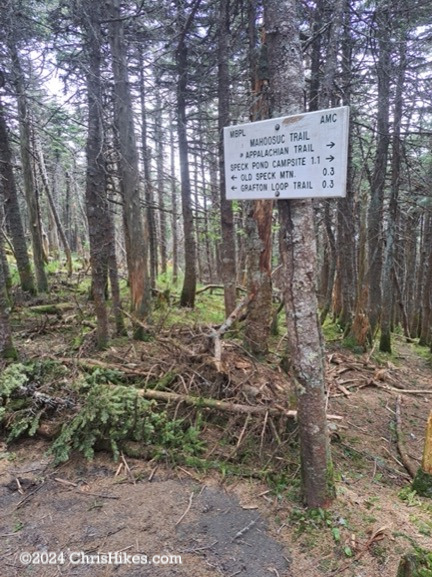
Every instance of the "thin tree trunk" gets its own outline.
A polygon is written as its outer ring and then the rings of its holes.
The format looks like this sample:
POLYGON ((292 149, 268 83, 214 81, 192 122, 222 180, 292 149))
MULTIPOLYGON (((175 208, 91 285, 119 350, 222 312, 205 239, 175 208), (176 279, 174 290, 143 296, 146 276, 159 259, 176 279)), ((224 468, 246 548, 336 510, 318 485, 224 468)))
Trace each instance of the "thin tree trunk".
POLYGON ((37 153, 42 181, 49 203, 50 208, 55 222, 56 227, 62 243, 66 258, 67 263, 68 277, 72 277, 72 257, 70 247, 63 227, 49 186, 47 173, 46 170, 43 153, 40 143, 39 144, 37 153))
POLYGON ((174 135, 174 124, 172 115, 170 114, 169 124, 170 128, 170 174, 171 196, 172 220, 171 219, 172 241, 172 249, 173 283, 175 287, 178 282, 178 205, 175 168, 174 135))
POLYGON ((114 216, 111 212, 108 204, 108 210, 107 212, 109 228, 108 258, 109 272, 109 276, 111 288, 112 300, 116 329, 116 334, 120 336, 125 336, 127 333, 125 328, 124 317, 122 309, 117 259, 116 248, 116 236, 114 218, 114 216))
POLYGON ((13 344, 11 328, 9 316, 9 303, 7 294, 6 283, 3 264, 4 254, 3 240, 0 234, 0 358, 5 359, 17 359, 17 354, 13 344))
POLYGON ((161 272, 166 275, 167 269, 167 219, 166 214, 164 164, 164 149, 162 115, 162 104, 159 86, 157 83, 155 93, 156 99, 155 122, 155 135, 156 157, 157 185, 157 190, 159 209, 159 230, 160 234, 159 238, 161 267, 161 272))
MULTIPOLYGON (((112 65, 114 80, 115 110, 116 124, 120 153, 120 187, 123 199, 125 234, 131 302, 132 311, 139 321, 149 320, 151 292, 147 268, 148 260, 148 232, 142 218, 141 211, 137 147, 135 135, 132 103, 129 85, 127 62, 126 58, 124 32, 120 9, 120 0, 107 0, 106 5, 110 19, 109 26, 110 31, 109 38, 112 56, 112 65)), ((134 338, 141 339, 147 338, 141 321, 134 326, 134 338)))
POLYGON ((392 157, 391 168, 391 194, 389 206, 389 216, 386 240, 385 258, 383 270, 383 292, 384 298, 382 303, 381 320, 381 332, 379 349, 383 352, 391 353, 391 335, 392 305, 394 301, 392 295, 394 284, 394 264, 395 258, 396 224, 398 209, 398 201, 400 182, 400 168, 402 159, 400 137, 401 139, 401 126, 403 110, 403 91, 405 79, 406 67, 406 39, 400 45, 399 50, 400 58, 395 97, 393 128, 392 157))
POLYGON ((335 279, 337 259, 337 249, 335 236, 333 230, 332 216, 330 210, 330 202, 327 200, 324 205, 324 221, 328 242, 328 247, 329 253, 328 257, 329 261, 329 269, 327 282, 325 299, 323 309, 321 313, 320 321, 323 325, 331 308, 333 291, 335 279))
POLYGON ((199 5, 199 0, 196 0, 187 20, 183 0, 178 0, 178 25, 180 37, 176 48, 177 82, 177 125, 180 166, 182 209, 184 234, 185 268, 184 280, 180 298, 180 306, 193 308, 195 304, 195 298, 197 279, 196 264, 197 256, 196 241, 194 233, 193 213, 191 203, 191 190, 189 166, 187 128, 186 97, 188 82, 188 64, 186 38, 195 13, 199 5))
MULTIPOLYGON (((354 210, 354 196, 352 162, 352 121, 349 128, 348 151, 348 167, 346 196, 337 200, 338 272, 338 277, 340 282, 341 306, 338 321, 346 335, 350 332, 352 327, 356 297, 356 233, 356 226, 354 210)), ((342 50, 343 80, 344 89, 343 94, 345 104, 349 105, 351 101, 352 51, 351 5, 350 0, 346 0, 344 5, 342 50)))
POLYGON ((24 77, 18 52, 16 47, 11 41, 8 46, 11 57, 14 79, 14 84, 17 96, 20 138, 20 143, 23 177, 25 194, 29 213, 30 227, 33 249, 33 258, 35 270, 37 288, 39 292, 48 292, 48 283, 44 265, 44 254, 41 223, 40 219, 39 204, 32 170, 31 151, 30 120, 27 99, 24 82, 24 77))
POLYGON ((4 116, 4 108, 0 101, 0 177, 2 180, 2 186, 1 188, 4 201, 4 211, 12 239, 12 243, 16 260, 22 290, 27 291, 32 294, 36 294, 36 289, 26 245, 24 229, 22 223, 17 193, 15 177, 12 167, 12 154, 9 141, 7 128, 4 116))
POLYGON ((92 293, 97 321, 97 344, 100 349, 105 348, 108 342, 108 317, 105 296, 108 271, 108 260, 109 226, 107 204, 106 164, 104 154, 104 130, 102 114, 103 103, 101 70, 102 56, 102 40, 100 26, 101 13, 90 8, 90 1, 86 0, 82 6, 85 15, 84 26, 86 35, 87 67, 88 131, 86 150, 87 163, 86 186, 86 210, 89 227, 90 255, 92 278, 92 293))
POLYGON ((374 168, 371 185, 371 195, 368 213, 368 280, 369 290, 368 313, 370 328, 370 341, 374 338, 375 332, 379 323, 382 303, 381 280, 383 257, 382 234, 382 218, 383 200, 387 168, 387 160, 389 144, 389 122, 391 63, 390 27, 390 8, 384 5, 376 13, 378 28, 377 32, 379 53, 377 65, 378 83, 377 136, 377 144, 374 168))
POLYGON ((428 213, 426 220, 424 236, 424 250, 426 254, 424 261, 424 265, 423 274, 421 282, 421 318, 419 338, 419 344, 423 346, 430 345, 431 339, 432 301, 431 303, 432 291, 432 216, 428 213))
MULTIPOLYGON (((248 203, 246 245, 247 255, 246 260, 248 293, 255 296, 250 301, 248 305, 245 330, 245 343, 252 353, 259 355, 267 355, 272 317, 272 282, 271 275, 273 200, 257 200, 248 203)), ((266 43, 265 32, 261 33, 261 43, 256 40, 256 2, 251 2, 249 10, 249 57, 251 72, 252 95, 251 120, 260 120, 269 118, 269 105, 267 93, 266 62, 266 43), (258 59, 257 50, 262 54, 258 59), (265 63, 263 72, 263 62, 265 63)))
POLYGON ((141 137, 144 174, 145 196, 149 238, 149 249, 150 257, 149 261, 150 267, 150 281, 152 289, 156 287, 156 281, 158 273, 158 261, 157 234, 155 214, 155 207, 153 186, 151 176, 151 150, 148 145, 147 126, 146 96, 143 53, 141 48, 139 55, 140 90, 141 116, 141 137))
POLYGON ((236 306, 236 248, 234 223, 232 203, 226 200, 223 143, 223 128, 229 124, 230 93, 229 88, 230 83, 229 66, 229 37, 230 31, 229 0, 221 0, 219 4, 218 66, 218 119, 219 141, 219 163, 220 197, 221 239, 220 254, 220 271, 224 289, 225 317, 229 316, 236 306))
MULTIPOLYGON (((290 359, 297 392, 301 464, 304 498, 309 507, 322 507, 328 505, 334 497, 334 489, 324 397, 324 358, 320 326, 318 317, 316 291, 316 249, 313 207, 310 200, 277 201, 281 224, 281 243, 280 248, 283 264, 284 290, 290 359)), ((276 117, 287 114, 294 114, 302 111, 304 80, 296 14, 296 2, 292 0, 268 0, 265 7, 265 23, 268 34, 268 51, 272 115, 276 117)))

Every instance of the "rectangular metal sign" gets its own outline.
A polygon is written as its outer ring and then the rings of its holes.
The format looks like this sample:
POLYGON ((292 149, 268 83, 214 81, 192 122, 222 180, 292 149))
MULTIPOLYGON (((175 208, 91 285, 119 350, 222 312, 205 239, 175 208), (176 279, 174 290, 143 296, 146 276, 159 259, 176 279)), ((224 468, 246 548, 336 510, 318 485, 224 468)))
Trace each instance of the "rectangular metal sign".
POLYGON ((224 128, 224 156, 227 199, 280 199, 342 197, 346 194, 348 151, 349 106, 336 108, 237 125, 224 128))

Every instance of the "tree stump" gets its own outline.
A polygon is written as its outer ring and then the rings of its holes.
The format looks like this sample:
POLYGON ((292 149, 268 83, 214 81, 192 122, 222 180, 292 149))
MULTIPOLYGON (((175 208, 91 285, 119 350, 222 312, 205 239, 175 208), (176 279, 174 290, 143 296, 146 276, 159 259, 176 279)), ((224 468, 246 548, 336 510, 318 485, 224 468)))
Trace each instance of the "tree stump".
POLYGON ((417 473, 413 482, 412 487, 417 493, 418 495, 430 498, 432 498, 432 410, 428 419, 426 431, 425 443, 422 464, 417 473))

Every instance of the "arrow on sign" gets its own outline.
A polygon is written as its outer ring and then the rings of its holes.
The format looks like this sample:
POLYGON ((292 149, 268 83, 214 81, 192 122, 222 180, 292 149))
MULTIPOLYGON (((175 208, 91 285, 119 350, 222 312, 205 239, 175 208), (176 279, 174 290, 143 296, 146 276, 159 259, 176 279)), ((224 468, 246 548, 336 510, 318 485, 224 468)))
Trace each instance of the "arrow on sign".
POLYGON ((333 148, 335 145, 335 143, 333 142, 330 143, 325 146, 327 146, 331 148, 333 148))
POLYGON ((327 160, 331 162, 333 161, 335 157, 331 155, 329 156, 331 157, 326 157, 326 161, 327 160))
POLYGON ((236 180, 237 178, 234 174, 232 177, 232 180, 236 180))
POLYGON ((232 190, 237 190, 237 187, 236 186, 232 186, 231 189, 232 190))
POLYGON ((241 152, 240 157, 243 158, 244 154, 242 153, 241 152))

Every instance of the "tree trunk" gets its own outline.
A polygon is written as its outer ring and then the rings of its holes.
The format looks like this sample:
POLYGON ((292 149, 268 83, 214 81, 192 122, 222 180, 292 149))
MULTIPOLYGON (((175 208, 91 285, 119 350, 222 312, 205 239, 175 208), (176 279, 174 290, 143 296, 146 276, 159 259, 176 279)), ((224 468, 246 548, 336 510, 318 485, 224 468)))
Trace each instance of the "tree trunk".
MULTIPOLYGON (((334 490, 324 397, 324 358, 320 326, 318 317, 316 291, 316 248, 313 207, 310 200, 277 201, 281 224, 281 243, 280 248, 283 265, 284 290, 290 359, 297 392, 301 466, 304 497, 308 507, 322 507, 328 505, 334 497, 334 490)), ((292 0, 268 0, 265 9, 265 23, 267 34, 272 114, 276 117, 286 114, 293 114, 302 111, 304 81, 301 52, 296 19, 296 2, 292 0)))
POLYGON ((229 0, 221 0, 219 4, 218 66, 218 119, 219 141, 219 162, 220 196, 221 241, 220 252, 220 270, 224 291, 225 317, 229 316, 236 306, 236 250, 234 221, 231 201, 226 201, 223 144, 223 128, 229 124, 229 110, 230 100, 229 47, 230 22, 229 13, 229 0))
MULTIPOLYGON (((245 240, 247 253, 246 262, 248 293, 253 296, 248 305, 244 337, 246 346, 254 355, 267 355, 272 317, 272 285, 271 272, 273 200, 258 200, 247 203, 246 224, 247 235, 245 240)), ((257 38, 256 28, 257 10, 256 2, 251 2, 249 6, 249 58, 251 73, 251 89, 252 95, 251 120, 260 120, 269 118, 269 106, 267 89, 268 81, 266 43, 265 32, 261 32, 260 43, 257 38)))
POLYGON ((336 241, 333 228, 332 216, 330 210, 330 203, 327 199, 324 203, 324 222, 328 243, 328 249, 329 267, 326 290, 323 308, 321 314, 320 321, 323 325, 331 307, 333 291, 335 279, 337 259, 337 250, 336 241))
POLYGON ((5 359, 17 359, 17 354, 13 345, 11 329, 9 317, 9 303, 7 293, 4 270, 2 261, 4 256, 3 241, 2 237, 0 235, 0 358, 5 359))
MULTIPOLYGON (((354 210, 354 196, 352 162, 352 121, 349 130, 348 167, 346 196, 337 200, 338 277, 340 282, 341 302, 341 309, 338 320, 346 335, 352 327, 356 295, 356 226, 354 210)), ((343 19, 342 61, 343 65, 343 91, 344 103, 349 105, 351 101, 352 67, 352 44, 353 46, 351 19, 351 5, 350 0, 345 0, 343 19)))
POLYGON ((86 207, 89 230, 91 271, 92 275, 92 292, 97 320, 97 344, 100 349, 105 348, 108 342, 108 318, 105 297, 108 269, 109 223, 107 200, 106 164, 104 154, 104 130, 102 114, 102 82, 101 73, 102 51, 102 39, 100 27, 100 12, 90 8, 90 1, 86 0, 82 6, 85 15, 84 25, 86 36, 87 68, 88 130, 86 149, 87 166, 86 183, 86 207))
POLYGON ((4 200, 4 210, 6 219, 10 232, 22 290, 27 291, 32 294, 36 294, 36 289, 29 259, 21 217, 17 193, 15 177, 12 166, 12 154, 9 141, 8 132, 4 116, 4 108, 0 101, 0 177, 2 180, 2 185, 1 189, 4 200))
POLYGON ((420 277, 418 281, 419 285, 419 301, 421 304, 419 311, 420 320, 419 325, 419 344, 426 347, 429 343, 430 333, 431 305, 432 281, 432 215, 428 213, 425 217, 424 222, 422 244, 422 255, 420 267, 421 271, 420 277))
POLYGON ((108 252, 109 280, 110 278, 111 292, 114 316, 115 320, 116 332, 117 336, 123 336, 127 335, 124 322, 124 317, 122 309, 117 259, 116 248, 116 235, 114 219, 113 215, 108 204, 109 233, 108 252))
POLYGON ((382 279, 383 281, 383 292, 384 298, 382 303, 381 320, 381 333, 379 351, 391 353, 391 335, 392 305, 394 301, 392 297, 394 282, 394 271, 396 231, 398 208, 398 199, 399 193, 402 158, 401 141, 401 126, 403 110, 403 91, 405 79, 406 65, 406 54, 407 44, 405 38, 401 43, 399 49, 400 58, 399 63, 399 71, 396 85, 393 128, 392 157, 391 166, 391 196, 390 196, 388 225, 386 239, 385 256, 382 279))
POLYGON ((383 5, 376 13, 377 24, 378 48, 379 52, 377 65, 378 85, 377 134, 377 143, 374 167, 371 184, 371 195, 368 213, 368 280, 369 290, 368 313, 370 328, 370 340, 373 340, 380 318, 382 302, 381 280, 383 257, 382 234, 382 218, 383 200, 387 168, 387 160, 389 144, 389 122, 391 63, 390 27, 390 8, 383 5))
POLYGON ((151 150, 148 145, 147 126, 146 95, 143 51, 142 53, 142 48, 139 52, 140 93, 141 113, 141 136, 144 176, 145 196, 149 238, 149 247, 150 281, 152 289, 156 287, 156 281, 158 273, 158 261, 157 234, 155 212, 155 206, 153 186, 151 176, 151 150))
POLYGON ((177 197, 176 174, 175 170, 174 125, 173 118, 170 113, 169 125, 170 127, 170 177, 171 199, 172 218, 171 222, 172 238, 172 278, 174 286, 176 286, 178 282, 178 213, 178 201, 177 197))
POLYGON ((180 37, 176 50, 177 79, 177 125, 180 166, 182 209, 184 234, 185 268, 184 280, 180 298, 180 306, 193 308, 195 304, 195 297, 197 280, 196 263, 197 258, 196 241, 194 233, 193 213, 191 203, 191 192, 188 151, 186 100, 188 81, 188 64, 186 38, 196 10, 199 4, 199 0, 196 1, 187 20, 183 0, 178 0, 178 28, 180 37))
POLYGON ((49 186, 42 148, 39 142, 37 153, 42 181, 49 203, 56 227, 62 243, 66 258, 68 274, 68 278, 72 276, 72 256, 68 241, 55 204, 54 199, 49 186))
POLYGON ((165 275, 167 271, 167 223, 165 195, 164 158, 163 126, 162 109, 162 102, 159 87, 157 83, 156 88, 155 132, 156 160, 157 182, 157 190, 159 210, 159 243, 160 249, 161 271, 165 275))
POLYGON ((247 286, 248 294, 253 296, 248 305, 244 338, 247 348, 255 355, 267 355, 272 316, 271 314, 272 298, 271 261, 272 248, 271 244, 272 236, 272 217, 274 204, 272 200, 258 200, 247 203, 249 208, 246 227, 247 239, 247 255, 246 259, 247 275, 247 286))
MULTIPOLYGON (((109 26, 110 31, 109 38, 112 56, 112 66, 114 79, 115 117, 120 153, 119 169, 120 173, 120 187, 123 200, 125 234, 132 313, 139 321, 144 321, 150 317, 150 307, 151 289, 148 276, 148 231, 142 220, 140 198, 138 157, 134 127, 133 110, 129 84, 123 24, 120 9, 120 0, 107 0, 106 5, 110 19, 109 26)), ((142 322, 135 324, 134 331, 134 338, 139 339, 146 338, 142 322)))
POLYGON ((33 174, 31 158, 31 149, 30 122, 27 98, 25 90, 24 77, 19 55, 16 46, 10 41, 8 46, 11 57, 14 78, 13 80, 17 95, 22 168, 25 194, 29 213, 30 227, 33 249, 33 258, 36 278, 37 290, 41 292, 48 292, 48 283, 44 265, 44 252, 38 199, 33 174))

